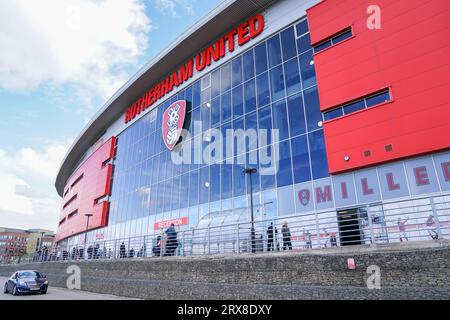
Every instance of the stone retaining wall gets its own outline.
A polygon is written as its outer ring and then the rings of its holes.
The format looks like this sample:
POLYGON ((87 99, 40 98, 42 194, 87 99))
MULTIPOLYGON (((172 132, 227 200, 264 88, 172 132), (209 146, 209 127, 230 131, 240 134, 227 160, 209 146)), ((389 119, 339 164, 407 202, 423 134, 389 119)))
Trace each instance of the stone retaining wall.
MULTIPOLYGON (((50 262, 19 265, 21 269, 37 269, 48 276, 50 284, 54 286, 65 287, 69 275, 66 271, 69 265, 78 265, 81 270, 81 289, 87 291, 112 294, 130 297, 153 299, 420 299, 450 299, 449 255, 450 243, 433 244, 427 247, 422 244, 420 248, 400 247, 338 249, 316 250, 301 253, 285 252, 264 254, 229 256, 177 257, 114 260, 102 261, 98 260, 70 262, 50 262), (368 290, 366 284, 369 276, 366 268, 372 265, 380 267, 381 289, 368 290), (347 266, 347 258, 355 258, 356 270, 349 270, 347 266)), ((8 276, 19 266, 0 266, 0 275, 8 276)))

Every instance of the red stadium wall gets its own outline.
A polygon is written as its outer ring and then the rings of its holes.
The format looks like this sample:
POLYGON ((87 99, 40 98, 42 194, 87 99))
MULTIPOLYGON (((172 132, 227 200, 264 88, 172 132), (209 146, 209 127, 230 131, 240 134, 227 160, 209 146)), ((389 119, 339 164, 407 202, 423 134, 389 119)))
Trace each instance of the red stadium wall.
POLYGON ((324 0, 307 11, 312 45, 316 44, 350 26, 353 30, 353 37, 315 54, 314 57, 321 108, 324 111, 385 88, 390 88, 393 101, 325 122, 324 128, 330 173, 335 173, 444 149, 450 148, 450 0, 378 0, 370 2, 363 0, 324 0), (370 30, 367 26, 367 19, 372 15, 367 13, 367 7, 372 4, 381 7, 381 29, 370 30), (392 145, 392 151, 385 151, 386 145, 392 145), (344 156, 350 156, 349 162, 344 160, 344 156), (370 151, 370 156, 365 156, 364 151, 370 151))
POLYGON ((112 166, 109 162, 114 156, 114 150, 116 142, 116 138, 112 137, 89 156, 89 157, 72 175, 65 187, 59 223, 56 240, 59 241, 65 238, 86 231, 87 218, 85 214, 93 214, 89 221, 88 229, 90 230, 106 226, 108 217, 109 202, 104 200, 105 196, 110 195, 111 188, 112 166))

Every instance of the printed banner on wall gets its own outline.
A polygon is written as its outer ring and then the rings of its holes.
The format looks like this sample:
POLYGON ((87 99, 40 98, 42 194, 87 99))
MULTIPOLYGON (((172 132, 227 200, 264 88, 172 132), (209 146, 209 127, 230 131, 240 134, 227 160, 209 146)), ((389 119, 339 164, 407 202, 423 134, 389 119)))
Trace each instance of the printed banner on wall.
MULTIPOLYGON (((450 190, 450 152, 447 152, 389 164, 339 175, 334 175, 327 178, 294 185, 294 195, 297 213, 334 208, 340 208, 365 204, 405 197, 450 190)), ((280 210, 280 215, 287 215, 287 210, 280 210)))

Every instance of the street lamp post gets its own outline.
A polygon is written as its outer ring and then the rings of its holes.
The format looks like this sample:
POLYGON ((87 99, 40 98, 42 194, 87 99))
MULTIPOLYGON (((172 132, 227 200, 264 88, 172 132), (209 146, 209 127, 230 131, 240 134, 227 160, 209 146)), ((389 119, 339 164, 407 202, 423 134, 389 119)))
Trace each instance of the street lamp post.
POLYGON ((251 250, 253 254, 255 251, 255 234, 254 223, 253 204, 253 200, 252 181, 252 174, 257 172, 257 170, 258 169, 249 167, 250 168, 245 168, 243 171, 244 173, 249 175, 250 191, 250 197, 251 217, 251 250))
POLYGON ((41 236, 40 240, 39 251, 40 252, 39 257, 38 259, 41 260, 43 256, 43 251, 42 253, 43 245, 43 237, 44 239, 45 232, 40 232, 41 236))
POLYGON ((84 215, 87 217, 87 222, 85 234, 84 243, 84 250, 83 255, 84 255, 86 251, 87 235, 89 224, 89 220, 92 215, 93 217, 93 214, 88 214, 88 213, 84 215))

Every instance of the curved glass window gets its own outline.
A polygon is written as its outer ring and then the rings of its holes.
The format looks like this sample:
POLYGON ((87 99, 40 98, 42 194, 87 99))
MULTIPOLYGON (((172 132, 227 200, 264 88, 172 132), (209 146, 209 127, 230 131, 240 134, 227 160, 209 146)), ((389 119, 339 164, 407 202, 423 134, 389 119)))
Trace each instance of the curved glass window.
POLYGON ((297 43, 298 53, 300 54, 307 51, 312 49, 311 44, 310 37, 309 33, 297 39, 297 43))
POLYGON ((199 178, 198 170, 192 170, 190 174, 190 182, 189 187, 190 191, 189 204, 190 206, 198 204, 199 192, 198 184, 199 178))
POLYGON ((220 97, 215 97, 211 102, 211 107, 210 105, 211 113, 211 127, 216 127, 219 123, 220 125, 220 117, 221 113, 220 102, 220 97))
POLYGON ((210 188, 210 201, 216 201, 220 200, 221 192, 220 194, 221 180, 221 175, 220 177, 221 168, 220 164, 215 164, 210 167, 210 178, 209 182, 210 188))
POLYGON ((242 84, 232 89, 232 100, 233 118, 235 118, 243 115, 244 113, 243 94, 242 84))
POLYGON ((231 87, 231 65, 232 64, 228 63, 221 67, 221 92, 223 93, 230 89, 231 87))
POLYGON ((279 34, 274 35, 274 36, 267 40, 268 55, 269 65, 271 67, 273 67, 281 63, 281 54, 280 39, 279 34))
POLYGON ((246 81, 254 77, 255 73, 254 68, 254 58, 253 49, 250 50, 243 54, 243 73, 244 79, 242 80, 246 81))
MULTIPOLYGON (((225 64, 212 64, 211 71, 202 73, 201 78, 178 92, 174 89, 169 98, 157 105, 119 134, 115 160, 109 224, 104 234, 110 239, 116 239, 121 236, 134 236, 154 233, 153 224, 165 220, 188 216, 189 225, 177 227, 179 229, 215 226, 211 247, 205 246, 206 233, 194 230, 196 237, 191 250, 201 252, 237 249, 237 240, 228 236, 233 233, 229 228, 237 222, 248 223, 250 218, 248 209, 249 177, 242 171, 247 167, 255 167, 259 171, 251 176, 256 218, 276 218, 279 213, 290 214, 294 210, 289 197, 295 197, 293 184, 302 183, 328 176, 328 166, 321 120, 328 115, 321 113, 316 83, 314 64, 307 23, 305 19, 284 29, 234 57, 225 64), (172 152, 167 149, 162 136, 162 115, 171 102, 178 99, 186 99, 188 103, 185 127, 189 132, 172 152), (215 164, 205 161, 218 153, 210 144, 217 142, 218 137, 212 135, 210 141, 203 136, 209 128, 218 128, 222 135, 221 143, 214 146, 221 148, 223 158, 214 158, 215 164), (227 132, 232 137, 239 128, 245 133, 245 142, 233 138, 234 143, 226 140, 227 132), (172 155, 178 150, 186 162, 181 164, 172 162, 172 155)), ((376 104, 387 99, 385 95, 371 95, 369 103, 376 104)), ((249 248, 243 234, 240 245, 241 250, 249 248)), ((265 235, 266 226, 261 223, 259 234, 265 235)))
POLYGON ((285 99, 284 99, 277 102, 272 105, 273 115, 273 129, 277 129, 279 133, 279 138, 280 140, 284 140, 289 138, 289 134, 288 115, 286 108, 286 103, 285 99))
POLYGON ((295 40, 294 27, 290 27, 280 33, 281 37, 282 48, 283 60, 286 61, 295 56, 297 53, 296 45, 295 40))
POLYGON ((306 132, 306 128, 304 112, 302 96, 301 94, 297 94, 292 96, 288 97, 287 101, 287 105, 289 117, 289 124, 290 136, 293 137, 306 132))
POLYGON ((292 184, 292 177, 291 154, 290 145, 289 141, 283 141, 274 147, 278 147, 279 151, 279 155, 277 175, 277 186, 280 187, 292 184))
POLYGON ((299 67, 297 59, 292 59, 283 64, 284 68, 285 76, 286 88, 287 94, 288 96, 301 90, 301 83, 300 78, 299 67))
POLYGON ((244 97, 245 109, 244 107, 245 113, 247 113, 253 111, 256 107, 256 106, 255 84, 254 79, 253 79, 244 83, 244 97))
POLYGON ((322 115, 320 109, 319 98, 318 94, 317 87, 313 87, 304 91, 304 96, 305 108, 307 124, 308 131, 312 131, 320 128, 319 122, 323 121, 322 120, 322 115))
POLYGON ((295 138, 291 140, 292 154, 292 158, 294 178, 294 183, 298 183, 305 182, 311 180, 311 176, 309 154, 307 136, 303 135, 295 138))
POLYGON ((267 70, 267 56, 266 41, 255 47, 255 60, 256 74, 259 74, 267 70))
POLYGON ((242 60, 240 55, 239 57, 233 60, 232 63, 232 87, 234 87, 242 83, 242 60))
POLYGON ((270 83, 271 87, 272 101, 276 101, 285 96, 285 86, 283 70, 282 66, 281 65, 277 67, 276 67, 271 70, 270 71, 270 83))
POLYGON ((232 183, 233 179, 232 172, 232 165, 230 164, 223 163, 219 166, 221 166, 221 178, 222 176, 221 183, 221 198, 223 199, 227 199, 232 197, 232 183))
POLYGON ((261 107, 266 105, 270 103, 270 98, 269 83, 268 74, 269 73, 265 72, 256 77, 257 96, 258 100, 258 107, 261 107))
POLYGON ((323 134, 323 130, 319 130, 309 134, 309 143, 311 158, 312 169, 313 179, 319 179, 328 176, 328 164, 326 154, 325 143, 323 134))
POLYGON ((312 50, 307 52, 300 55, 299 57, 299 61, 301 72, 302 84, 303 88, 308 88, 312 86, 316 85, 316 79, 314 66, 314 62, 312 54, 312 50))
POLYGON ((232 111, 231 108, 231 91, 228 91, 221 96, 221 119, 222 123, 223 123, 230 120, 231 118, 232 111))
POLYGON ((218 69, 211 73, 211 98, 217 97, 220 93, 220 69, 218 69))

